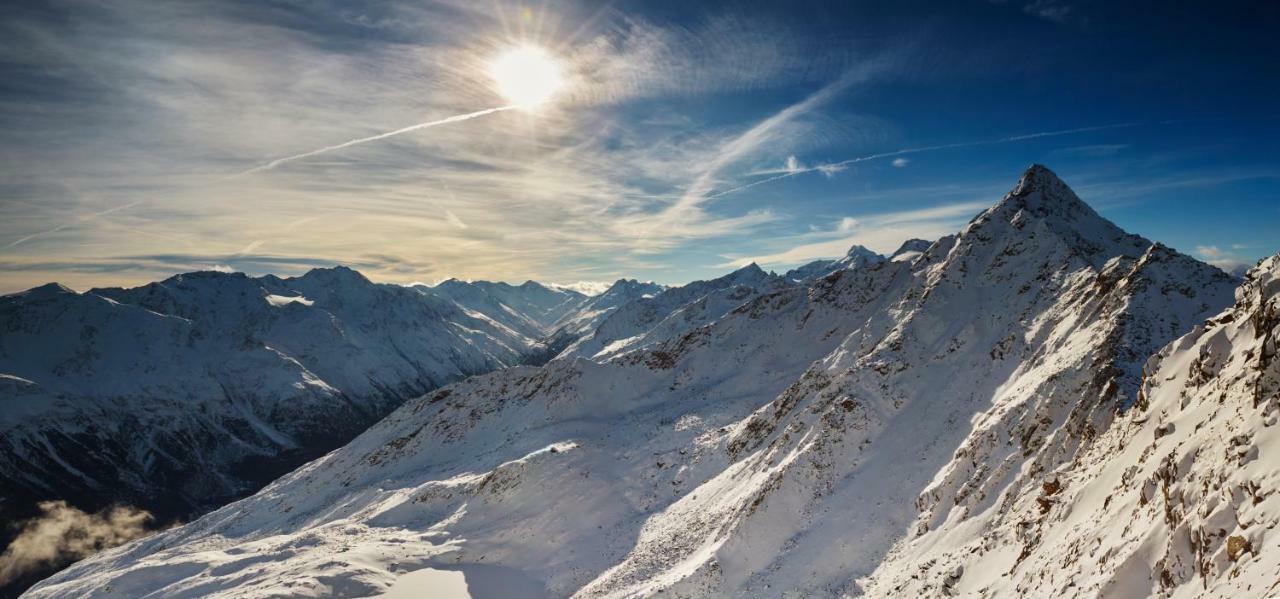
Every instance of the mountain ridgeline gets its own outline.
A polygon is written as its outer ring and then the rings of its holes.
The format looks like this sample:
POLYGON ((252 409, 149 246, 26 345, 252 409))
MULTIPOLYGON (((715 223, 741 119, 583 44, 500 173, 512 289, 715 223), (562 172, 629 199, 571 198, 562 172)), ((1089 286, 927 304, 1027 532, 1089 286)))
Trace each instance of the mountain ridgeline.
MULTIPOLYGON (((39 517, 52 501, 89 514, 122 505, 149 513, 148 527, 190 519, 253 492, 273 479, 347 442, 405 401, 466 377, 513 365, 545 351, 542 344, 561 319, 601 318, 630 298, 662 290, 659 286, 622 280, 605 296, 592 297, 531 282, 516 287, 501 283, 447 281, 433 288, 374 284, 353 270, 338 266, 287 279, 215 272, 193 272, 133 289, 95 289, 79 294, 56 283, 0 298, 0 432, 0 521, 11 524, 39 517)), ((46 566, 0 580, 6 597, 66 561, 56 556, 46 566)), ((6 547, 22 530, 7 525, 0 538, 6 547)))
POLYGON ((751 265, 719 278, 671 288, 624 280, 594 298, 542 286, 460 282, 408 288, 372 284, 344 268, 292 279, 199 273, 132 290, 69 291, 45 287, 2 300, 4 385, 21 415, 6 415, 4 485, 38 501, 40 481, 60 481, 62 497, 136 483, 138 505, 152 482, 183 505, 211 488, 233 497, 258 483, 240 472, 245 462, 340 442, 371 423, 354 439, 243 498, 185 524, 87 558, 30 589, 30 597, 196 597, 367 596, 411 587, 417 575, 461 571, 477 598, 498 588, 554 597, 721 596, 1260 597, 1280 590, 1279 432, 1280 255, 1263 261, 1241 281, 1158 243, 1127 233, 1097 214, 1051 171, 1037 164, 1025 171, 1011 192, 956 233, 932 242, 910 240, 888 257, 857 247, 841 260, 817 261, 778 276, 751 265), (65 461, 86 446, 105 458, 91 464, 65 461))

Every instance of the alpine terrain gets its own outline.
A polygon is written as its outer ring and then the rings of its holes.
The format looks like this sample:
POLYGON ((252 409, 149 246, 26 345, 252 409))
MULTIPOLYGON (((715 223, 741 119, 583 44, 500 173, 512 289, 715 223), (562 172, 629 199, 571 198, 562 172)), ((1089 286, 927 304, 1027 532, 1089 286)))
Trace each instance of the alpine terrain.
MULTIPOLYGON (((491 283, 494 293, 465 296, 451 283, 427 290, 372 283, 353 270, 339 267, 288 279, 207 272, 190 273, 134 289, 95 289, 79 294, 54 283, 0 299, 0 522, 15 523, 65 504, 89 513, 120 505, 150 512, 142 526, 160 526, 194 517, 253 492, 280 475, 345 443, 405 401, 461 378, 518 363, 537 350, 544 327, 588 298, 576 292, 553 290, 531 282, 519 287, 491 283)), ((0 535, 5 546, 21 531, 9 525, 0 535)))
MULTIPOLYGON (((198 597, 365 596, 437 588, 459 575, 472 597, 782 596, 1173 597, 1263 596, 1279 591, 1280 458, 1280 373, 1280 256, 1264 260, 1241 281, 1158 243, 1124 232, 1090 208, 1047 168, 1033 165, 1006 196, 956 233, 931 243, 913 240, 889 258, 856 247, 847 258, 775 276, 752 265, 722 278, 664 290, 619 281, 628 296, 576 313, 553 300, 522 308, 486 289, 484 295, 522 316, 506 319, 487 302, 432 304, 430 324, 467 343, 440 348, 439 341, 361 343, 373 323, 410 319, 376 286, 354 299, 308 281, 219 277, 220 286, 192 304, 175 280, 140 290, 71 294, 50 288, 7 300, 6 310, 48 310, 49 317, 10 319, 66 335, 113 340, 115 322, 135 318, 162 352, 219 389, 210 400, 172 382, 127 387, 223 407, 221 420, 156 399, 156 413, 192 413, 144 443, 119 446, 141 468, 160 463, 200 431, 232 430, 245 447, 306 445, 290 423, 333 422, 329 414, 374 416, 414 390, 423 391, 338 450, 312 461, 249 496, 191 522, 88 558, 32 588, 29 597, 198 597), (537 362, 479 375, 427 392, 429 387, 518 359, 533 332, 558 340, 537 362), (208 302, 252 298, 257 315, 200 328, 208 302), (59 302, 93 304, 92 322, 53 320, 59 302), (302 344, 289 334, 321 324, 336 330, 302 344), (250 400, 235 382, 250 373, 253 387, 281 391, 250 400), (342 369, 309 366, 325 351, 343 352, 342 369), (179 351, 208 355, 218 347, 217 360, 194 361, 179 351), (368 372, 420 372, 400 379, 368 372)), ((80 399, 69 381, 53 403, 50 373, 70 376, 124 357, 103 347, 4 372, 30 405, 92 403, 105 412, 117 395, 80 399)), ((23 432, 17 447, 77 447, 123 426, 57 415, 18 422, 59 422, 57 433, 23 432)), ((459 299, 477 291, 452 283, 420 296, 459 299)))

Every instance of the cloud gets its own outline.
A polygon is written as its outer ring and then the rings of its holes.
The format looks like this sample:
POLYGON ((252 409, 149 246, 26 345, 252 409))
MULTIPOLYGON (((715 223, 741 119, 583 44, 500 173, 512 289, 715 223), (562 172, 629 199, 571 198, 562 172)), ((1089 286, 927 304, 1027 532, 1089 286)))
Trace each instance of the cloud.
POLYGON ((891 163, 893 167, 902 168, 906 166, 910 163, 910 159, 902 157, 897 157, 891 163))
POLYGON ((357 264, 376 280, 407 281, 445 277, 562 280, 611 278, 660 261, 653 256, 706 240, 749 234, 784 216, 768 207, 714 210, 697 200, 680 210, 671 209, 702 178, 717 186, 729 170, 706 171, 720 156, 732 167, 767 158, 777 163, 828 142, 843 126, 806 110, 744 138, 757 122, 705 124, 671 106, 682 97, 711 93, 752 93, 794 85, 819 87, 872 61, 849 48, 817 53, 824 43, 765 18, 716 16, 678 25, 652 22, 585 4, 558 4, 522 34, 564 58, 570 82, 563 99, 532 115, 506 110, 427 129, 414 124, 502 105, 481 72, 488 57, 512 41, 509 26, 521 8, 500 3, 479 7, 452 1, 357 6, 341 11, 311 3, 292 5, 288 16, 225 3, 165 3, 119 0, 52 17, 40 11, 21 12, 0 25, 12 58, 42 76, 19 81, 34 92, 0 99, 11 126, 0 132, 7 142, 22 140, 22 152, 6 154, 0 174, 6 185, 38 190, 28 206, 6 200, 1 206, 0 261, 8 266, 0 286, 13 290, 55 279, 79 287, 143 283, 185 269, 218 265, 253 273, 272 268, 289 275, 308 265, 357 264), (92 198, 64 192, 70 189, 94 189, 92 198), (146 210, 120 208, 145 198, 146 210), (397 261, 365 258, 380 253, 396 255, 397 261))
POLYGON ((855 157, 810 168, 801 168, 793 172, 788 172, 718 191, 707 196, 707 199, 713 199, 741 192, 755 187, 811 172, 822 172, 827 175, 831 169, 842 170, 855 163, 898 157, 905 155, 963 148, 1009 143, 1044 138, 1140 126, 1144 123, 1132 122, 1082 127, 1062 130, 1046 131, 989 139, 901 149, 855 157))
POLYGON ((445 213, 446 221, 451 225, 459 229, 467 229, 468 227, 459 217, 450 210, 445 209, 445 213))
POLYGON ((5 249, 13 248, 26 242, 35 239, 53 234, 73 226, 89 223, 103 216, 131 208, 140 204, 143 200, 139 200, 127 204, 118 206, 84 215, 58 225, 50 229, 24 236, 8 244, 5 249))
MULTIPOLYGON (((1224 250, 1215 245, 1199 245, 1194 248, 1196 254, 1210 264, 1230 273, 1237 275, 1241 274, 1254 264, 1230 251, 1224 250)), ((1231 249, 1241 249, 1241 244, 1233 244, 1231 249)))
POLYGON ((1088 157, 1092 158, 1113 156, 1132 146, 1128 144, 1095 144, 1063 148, 1052 152, 1053 155, 1058 156, 1075 158, 1082 157, 1088 157))
POLYGON ((1192 173, 1177 173, 1173 175, 1159 176, 1136 180, 1129 178, 1108 182, 1081 184, 1073 186, 1077 191, 1082 192, 1099 201, 1114 203, 1115 199, 1140 198, 1162 192, 1216 186, 1244 181, 1261 180, 1280 180, 1280 171, 1273 169, 1230 169, 1225 171, 1192 173))
POLYGON ((716 266, 737 268, 754 262, 763 266, 789 266, 816 259, 842 256, 853 245, 862 245, 880 253, 891 253, 904 241, 912 238, 935 239, 943 235, 953 233, 976 213, 990 206, 988 201, 970 201, 919 209, 864 215, 857 218, 844 217, 829 231, 813 231, 781 240, 780 243, 792 245, 787 249, 772 253, 733 257, 716 266))
POLYGON ((814 166, 814 169, 829 178, 833 177, 834 175, 847 169, 847 165, 822 164, 814 166))
POLYGON ((602 294, 612 286, 613 282, 603 281, 579 281, 571 283, 552 283, 547 286, 554 288, 574 291, 589 296, 594 296, 602 294))
POLYGON ((87 513, 59 500, 38 503, 41 515, 22 523, 18 535, 0 555, 0 587, 26 574, 77 560, 102 550, 117 546, 150 533, 149 526, 153 518, 148 512, 124 506, 113 507, 94 514, 87 513))
POLYGON ((1035 0, 1034 2, 1024 5, 1022 9, 1024 13, 1058 23, 1066 23, 1070 17, 1074 15, 1073 7, 1057 0, 1035 0))
POLYGON ((1198 245, 1195 249, 1199 256, 1209 259, 1220 259, 1226 256, 1228 254, 1214 245, 1198 245))

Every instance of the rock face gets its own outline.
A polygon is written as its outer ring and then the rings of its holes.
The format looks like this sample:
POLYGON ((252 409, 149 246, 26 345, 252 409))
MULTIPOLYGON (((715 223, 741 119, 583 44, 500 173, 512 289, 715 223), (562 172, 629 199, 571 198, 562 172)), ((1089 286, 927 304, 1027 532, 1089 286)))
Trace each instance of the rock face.
POLYGON ((721 280, 677 288, 619 308, 578 344, 542 368, 518 367, 471 378, 409 401, 349 444, 279 479, 260 492, 182 527, 86 559, 31 590, 33 597, 180 595, 219 596, 357 596, 383 592, 405 571, 435 568, 536 581, 551 596, 886 596, 1223 596, 1264 596, 1280 557, 1270 529, 1276 522, 1277 448, 1277 258, 1258 267, 1232 301, 1235 280, 1210 266, 1121 230, 1095 213, 1049 170, 1035 165, 1003 200, 910 259, 866 261, 799 284, 748 267, 721 280))
POLYGON ((1051 469, 1023 468, 1024 485, 1012 485, 986 510, 951 516, 939 526, 899 545, 873 576, 875 594, 932 595, 948 589, 959 595, 1034 596, 1047 589, 1063 597, 1265 597, 1280 591, 1280 549, 1274 528, 1280 523, 1280 459, 1280 437, 1275 426, 1280 415, 1280 368, 1275 359, 1280 328, 1280 256, 1273 256, 1254 268, 1236 294, 1236 304, 1157 352, 1145 364, 1135 407, 1123 413, 1094 441, 1051 469))

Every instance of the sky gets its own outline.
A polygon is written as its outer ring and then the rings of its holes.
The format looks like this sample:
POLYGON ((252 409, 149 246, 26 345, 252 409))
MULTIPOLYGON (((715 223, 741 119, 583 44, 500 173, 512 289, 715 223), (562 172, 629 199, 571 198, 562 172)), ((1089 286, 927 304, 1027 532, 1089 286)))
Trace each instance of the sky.
POLYGON ((0 22, 0 294, 57 281, 77 289, 136 285, 197 269, 297 275, 317 266, 348 265, 383 283, 434 282, 448 277, 559 283, 637 278, 671 284, 712 277, 754 261, 775 270, 842 254, 854 243, 888 254, 907 238, 932 239, 953 232, 1008 191, 1031 162, 1048 165, 1103 215, 1130 231, 1230 269, 1280 250, 1280 46, 1280 4, 1260 2, 1102 2, 1039 0, 916 2, 578 2, 258 0, 235 1, 57 0, 8 3, 0 22), (564 84, 542 105, 514 109, 490 74, 496 58, 517 47, 538 47, 554 60, 564 84))

